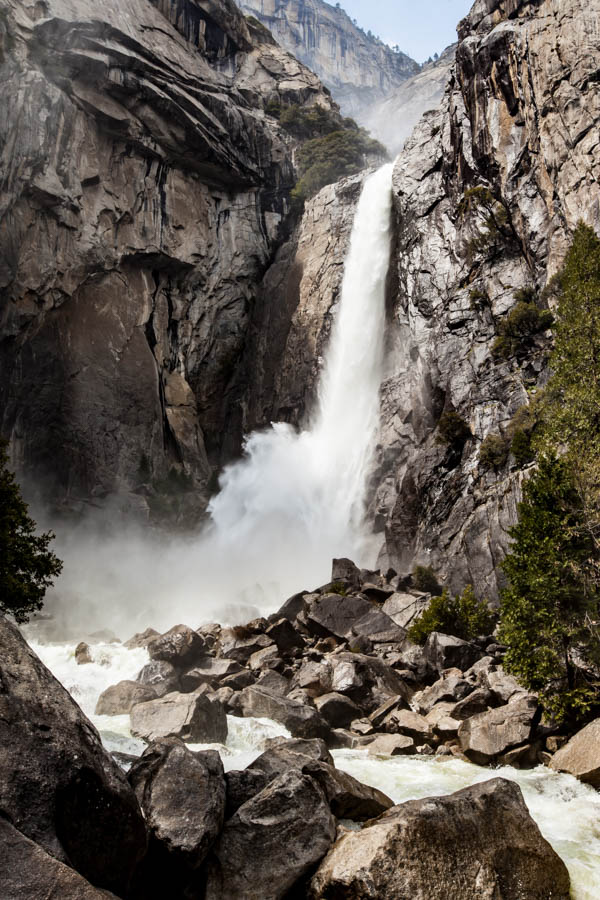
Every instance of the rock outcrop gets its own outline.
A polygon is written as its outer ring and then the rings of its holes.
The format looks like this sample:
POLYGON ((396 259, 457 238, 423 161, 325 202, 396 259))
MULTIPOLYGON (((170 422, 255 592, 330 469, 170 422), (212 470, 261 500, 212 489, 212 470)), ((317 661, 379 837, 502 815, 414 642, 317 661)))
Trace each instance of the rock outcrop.
POLYGON ((335 844, 312 880, 310 896, 314 900, 336 897, 358 897, 370 900, 386 897, 409 897, 413 900, 443 900, 451 895, 454 900, 472 900, 476 896, 504 900, 569 900, 570 882, 566 867, 540 833, 528 812, 518 786, 502 779, 494 779, 442 798, 432 798, 405 803, 395 807, 358 832, 347 833, 335 844))
POLYGON ((291 140, 263 110, 269 101, 334 107, 317 76, 279 47, 264 29, 249 25, 232 0, 185 0, 176 7, 161 0, 108 0, 99 7, 88 0, 35 2, 7 1, 0 22, 1 121, 0 282, 3 298, 0 322, 0 431, 10 442, 11 461, 20 478, 39 487, 42 499, 70 511, 118 499, 117 507, 144 517, 151 514, 188 521, 203 511, 213 464, 218 464, 224 442, 224 395, 245 341, 254 290, 273 254, 294 180, 291 140))
POLYGON ((419 71, 419 65, 407 55, 389 46, 376 37, 357 26, 340 5, 329 4, 323 0, 236 0, 242 10, 257 19, 268 28, 280 44, 317 74, 332 93, 345 115, 355 117, 362 124, 375 103, 390 94, 396 87, 419 71))

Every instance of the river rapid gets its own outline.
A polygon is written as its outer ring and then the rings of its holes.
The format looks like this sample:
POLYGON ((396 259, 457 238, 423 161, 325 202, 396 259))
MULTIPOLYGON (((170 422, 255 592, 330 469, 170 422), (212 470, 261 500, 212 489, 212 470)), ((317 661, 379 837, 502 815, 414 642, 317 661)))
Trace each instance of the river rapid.
MULTIPOLYGON (((419 798, 444 795, 496 776, 506 778, 519 784, 528 808, 543 834, 567 865, 571 878, 573 900, 596 900, 600 894, 600 793, 570 776, 554 773, 545 767, 522 771, 506 767, 491 769, 479 767, 454 758, 429 758, 417 756, 386 758, 370 758, 365 750, 339 750, 332 753, 338 767, 365 783, 381 789, 397 803, 419 798)), ((134 680, 149 657, 145 649, 129 650, 119 643, 99 643, 91 646, 92 663, 83 665, 76 664, 74 643, 42 643, 38 640, 30 640, 31 646, 57 678, 66 688, 99 730, 107 750, 137 755, 144 751, 145 743, 131 736, 128 716, 95 716, 94 712, 98 696, 109 686, 125 679, 134 680)), ((210 747, 219 750, 226 771, 246 768, 263 751, 268 738, 290 735, 281 725, 266 719, 237 718, 228 716, 229 733, 226 745, 188 745, 194 750, 210 747)))

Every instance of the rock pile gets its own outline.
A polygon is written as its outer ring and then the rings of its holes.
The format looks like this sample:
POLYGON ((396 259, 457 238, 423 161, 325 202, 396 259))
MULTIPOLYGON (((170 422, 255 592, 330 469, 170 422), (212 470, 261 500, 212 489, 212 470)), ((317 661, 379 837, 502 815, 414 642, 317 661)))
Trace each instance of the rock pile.
POLYGON ((476 752, 498 754, 497 723, 488 726, 487 717, 500 713, 511 723, 507 746, 523 748, 533 701, 512 684, 482 644, 463 647, 465 670, 442 667, 457 660, 457 644, 447 653, 441 635, 421 652, 407 646, 403 630, 382 608, 399 586, 372 573, 359 573, 346 598, 338 580, 286 603, 284 613, 234 629, 177 627, 149 642, 151 678, 112 687, 99 700, 101 710, 131 709, 132 727, 150 743, 125 776, 102 746, 98 734, 71 697, 31 651, 18 631, 0 617, 0 738, 4 751, 0 760, 0 879, 3 900, 59 894, 66 898, 146 900, 281 900, 285 897, 395 896, 471 898, 482 891, 499 899, 569 897, 569 880, 565 867, 531 821, 517 786, 499 778, 452 795, 394 806, 392 799, 336 768, 327 745, 367 745, 377 753, 434 752, 434 747, 476 746, 476 752), (297 737, 274 739, 248 769, 226 772, 215 750, 194 751, 181 740, 222 742, 226 736, 225 711, 276 716, 297 737), (360 628, 361 650, 352 650, 357 634, 343 606, 347 601, 375 630, 360 628), (460 711, 475 694, 477 713, 460 720, 460 711))

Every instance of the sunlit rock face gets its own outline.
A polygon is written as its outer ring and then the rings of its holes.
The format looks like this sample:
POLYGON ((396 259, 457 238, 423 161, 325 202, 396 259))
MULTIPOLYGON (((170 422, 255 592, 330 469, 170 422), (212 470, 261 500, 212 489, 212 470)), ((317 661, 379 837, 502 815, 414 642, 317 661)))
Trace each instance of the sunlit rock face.
POLYGON ((341 7, 318 0, 237 0, 241 9, 249 15, 254 16, 270 30, 278 42, 319 75, 341 107, 345 115, 353 116, 362 122, 367 118, 374 104, 386 97, 403 82, 419 71, 419 65, 406 54, 394 50, 377 38, 359 28, 341 7))
MULTIPOLYGON (((381 391, 382 417, 377 467, 372 476, 370 516, 381 542, 380 564, 403 569, 417 562, 434 565, 456 590, 472 582, 480 595, 498 596, 499 563, 509 540, 507 530, 515 521, 523 474, 511 458, 497 471, 479 465, 479 451, 485 436, 504 434, 512 417, 547 376, 544 358, 550 339, 539 336, 523 361, 501 360, 491 355, 499 319, 515 305, 514 291, 530 287, 541 290, 559 269, 578 220, 600 228, 598 126, 600 94, 596 71, 600 50, 600 3, 571 0, 545 3, 478 3, 460 26, 455 68, 439 110, 426 114, 396 162, 394 177, 395 256, 389 281, 387 369, 381 391), (459 209, 468 188, 486 186, 506 209, 506 237, 474 247, 473 240, 481 236, 482 224, 459 209), (436 441, 441 414, 454 411, 465 420, 473 437, 455 451, 436 441)), ((324 189, 307 207, 296 241, 284 248, 262 284, 262 323, 284 337, 273 352, 282 354, 269 377, 249 393, 254 419, 284 412, 293 421, 303 417, 317 376, 305 361, 326 341, 341 274, 338 266, 356 201, 355 181, 324 189), (276 312, 271 296, 275 287, 285 299, 287 313, 276 312)), ((259 347, 252 368, 264 378, 274 356, 259 347)))
POLYGON ((1 120, 0 281, 3 298, 0 326, 0 430, 11 442, 12 461, 21 478, 40 487, 44 498, 70 510, 116 498, 120 507, 148 515, 147 495, 160 491, 158 514, 173 513, 172 488, 180 495, 178 515, 192 516, 205 506, 211 466, 223 443, 223 399, 245 338, 253 292, 273 253, 294 177, 289 139, 263 111, 268 101, 333 106, 317 77, 276 45, 264 30, 251 28, 232 0, 188 0, 177 5, 141 0, 97 4, 86 1, 10 2, 0 17, 1 120))

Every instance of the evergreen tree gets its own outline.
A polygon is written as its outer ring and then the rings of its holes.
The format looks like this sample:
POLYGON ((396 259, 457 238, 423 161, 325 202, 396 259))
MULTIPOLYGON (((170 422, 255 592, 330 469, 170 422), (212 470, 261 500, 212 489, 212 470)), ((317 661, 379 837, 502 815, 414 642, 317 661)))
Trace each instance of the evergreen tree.
POLYGON ((599 594, 595 578, 596 555, 594 543, 584 524, 583 507, 568 459, 545 455, 540 458, 536 472, 525 485, 517 524, 510 532, 514 542, 502 565, 510 584, 503 593, 501 615, 500 638, 508 647, 504 664, 528 689, 539 692, 544 708, 557 721, 576 719, 588 712, 597 701, 598 686, 594 674, 600 659, 600 640, 597 628, 599 594))
POLYGON ((29 615, 42 607, 44 595, 54 578, 60 574, 62 563, 48 548, 54 536, 52 532, 36 535, 36 524, 28 515, 28 508, 22 497, 14 476, 7 468, 8 460, 5 445, 0 442, 0 612, 10 614, 19 623, 28 621, 29 615))

